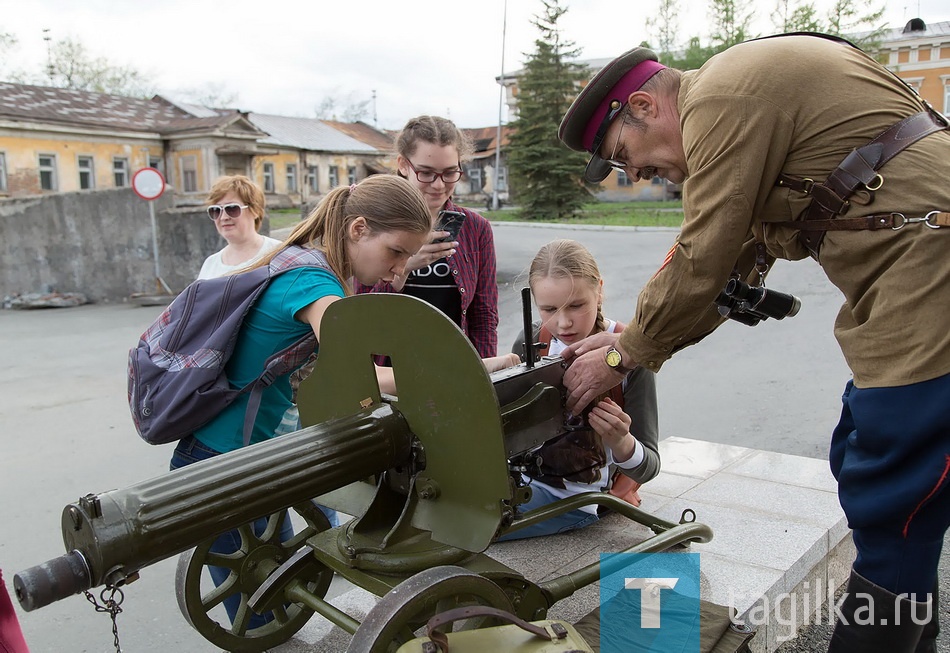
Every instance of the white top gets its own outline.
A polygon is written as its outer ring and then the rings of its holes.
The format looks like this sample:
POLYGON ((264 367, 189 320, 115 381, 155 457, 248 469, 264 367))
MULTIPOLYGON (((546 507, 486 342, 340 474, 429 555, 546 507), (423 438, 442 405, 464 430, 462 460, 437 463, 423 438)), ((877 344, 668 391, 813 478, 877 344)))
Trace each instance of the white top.
POLYGON ((222 262, 222 255, 223 249, 209 256, 204 262, 196 279, 204 279, 220 277, 245 267, 257 261, 270 252, 276 249, 281 245, 281 241, 265 236, 264 235, 262 246, 255 255, 251 258, 235 265, 228 265, 222 262))

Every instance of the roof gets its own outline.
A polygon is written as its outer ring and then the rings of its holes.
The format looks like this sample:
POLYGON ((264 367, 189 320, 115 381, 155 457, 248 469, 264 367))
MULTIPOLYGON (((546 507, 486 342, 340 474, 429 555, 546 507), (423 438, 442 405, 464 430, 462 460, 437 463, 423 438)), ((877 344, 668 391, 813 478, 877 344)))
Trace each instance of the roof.
POLYGON ((151 132, 159 131, 161 126, 178 119, 191 117, 188 113, 166 102, 79 90, 0 82, 0 117, 104 128, 151 132))
POLYGON ((323 123, 353 138, 382 151, 392 151, 394 146, 394 139, 392 134, 375 128, 368 124, 361 121, 351 123, 327 120, 322 120, 323 123))
MULTIPOLYGON (((483 159, 487 157, 494 156, 498 131, 498 126, 492 126, 490 127, 461 129, 473 141, 474 149, 474 159, 483 159)), ((509 139, 512 129, 506 125, 502 127, 502 148, 507 147, 509 143, 509 139)))
POLYGON ((884 30, 880 38, 880 42, 884 45, 888 45, 895 42, 901 41, 931 38, 929 37, 945 38, 950 37, 950 21, 937 22, 932 24, 927 24, 919 18, 909 20, 908 23, 901 27, 884 30))
POLYGON ((291 147, 304 150, 379 154, 378 150, 374 147, 349 136, 317 119, 279 116, 266 114, 250 113, 249 118, 252 123, 271 136, 261 139, 260 143, 291 147))

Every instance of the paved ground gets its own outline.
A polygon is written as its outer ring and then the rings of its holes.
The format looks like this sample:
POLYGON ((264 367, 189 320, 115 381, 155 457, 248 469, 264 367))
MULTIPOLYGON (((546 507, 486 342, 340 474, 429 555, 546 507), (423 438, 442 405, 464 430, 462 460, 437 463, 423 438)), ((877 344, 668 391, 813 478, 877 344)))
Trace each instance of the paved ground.
MULTIPOLYGON (((133 431, 126 402, 125 371, 128 349, 161 309, 123 305, 102 305, 44 311, 0 311, 0 494, 0 565, 9 584, 15 572, 63 553, 58 524, 63 506, 87 493, 119 488, 165 472, 172 446, 152 447, 142 444, 133 431)), ((830 432, 838 417, 840 393, 849 374, 830 332, 840 299, 814 262, 781 263, 770 277, 770 286, 800 296, 804 307, 796 318, 777 322, 769 321, 753 328, 728 323, 699 346, 682 351, 659 374, 661 438, 675 435, 824 459, 830 432)), ((658 266, 674 238, 672 231, 538 229, 527 226, 496 227, 501 299, 500 349, 507 350, 520 328, 519 289, 525 284, 527 265, 539 246, 554 237, 572 237, 588 244, 602 265, 608 316, 627 321, 633 313, 635 294, 658 266)), ((143 570, 142 579, 129 587, 118 625, 124 651, 216 651, 187 626, 174 603, 174 559, 143 570)), ((36 612, 19 614, 28 639, 35 651, 60 653, 112 651, 111 623, 79 596, 36 612)), ((815 639, 794 650, 823 651, 819 632, 815 639)))

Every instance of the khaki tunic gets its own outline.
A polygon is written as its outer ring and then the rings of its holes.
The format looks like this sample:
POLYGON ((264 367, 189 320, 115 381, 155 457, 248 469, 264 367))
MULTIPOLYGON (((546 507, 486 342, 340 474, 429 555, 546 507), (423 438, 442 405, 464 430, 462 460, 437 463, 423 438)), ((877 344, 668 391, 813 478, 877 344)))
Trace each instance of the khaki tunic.
MULTIPOLYGON (((850 151, 865 144, 894 123, 923 110, 922 101, 862 51, 818 37, 792 36, 743 43, 711 58, 701 69, 684 73, 677 102, 689 175, 684 185, 684 223, 671 259, 640 292, 634 322, 622 333, 621 346, 637 362, 655 371, 678 349, 698 341, 722 322, 712 303, 737 263, 745 278, 753 281, 752 233, 763 240, 771 256, 795 261, 809 255, 797 240, 797 230, 768 223, 799 219, 810 198, 774 184, 781 172, 823 181, 850 151)), ((950 228, 933 229, 917 223, 896 231, 827 231, 818 262, 846 300, 836 320, 835 334, 858 387, 886 387, 915 383, 950 373, 950 228)), ((853 205, 847 217, 897 211, 916 218, 934 210, 950 211, 950 130, 928 135, 900 153, 879 170, 885 181, 869 205, 853 205)))

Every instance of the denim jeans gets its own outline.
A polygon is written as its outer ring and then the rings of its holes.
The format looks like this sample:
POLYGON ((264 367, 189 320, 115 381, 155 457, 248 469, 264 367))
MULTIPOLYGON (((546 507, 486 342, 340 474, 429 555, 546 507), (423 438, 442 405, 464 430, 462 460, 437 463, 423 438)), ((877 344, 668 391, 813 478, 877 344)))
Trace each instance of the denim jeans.
MULTIPOLYGON (((170 469, 174 470, 196 462, 214 457, 221 453, 204 445, 191 435, 179 441, 170 463, 170 469)), ((209 550, 212 553, 227 555, 238 551, 241 546, 241 535, 237 529, 219 535, 209 550)), ((230 619, 233 623, 241 602, 240 594, 232 594, 224 600, 224 606, 230 619)), ((232 572, 227 568, 208 565, 208 570, 216 586, 223 584, 232 572)), ((269 612, 263 615, 252 613, 247 626, 248 630, 260 627, 273 620, 273 614, 269 612)), ((290 519, 285 517, 281 525, 280 540, 286 541, 292 538, 294 534, 290 519)), ((254 533, 259 536, 266 530, 267 517, 256 519, 253 525, 254 533)))
MULTIPOLYGON (((580 510, 576 510, 553 517, 533 525, 507 534, 497 539, 498 542, 529 538, 560 533, 585 527, 597 521, 599 516, 580 510)), ((545 487, 533 482, 532 487, 532 496, 528 503, 519 506, 519 510, 524 512, 538 508, 555 502, 559 499, 545 487)))

